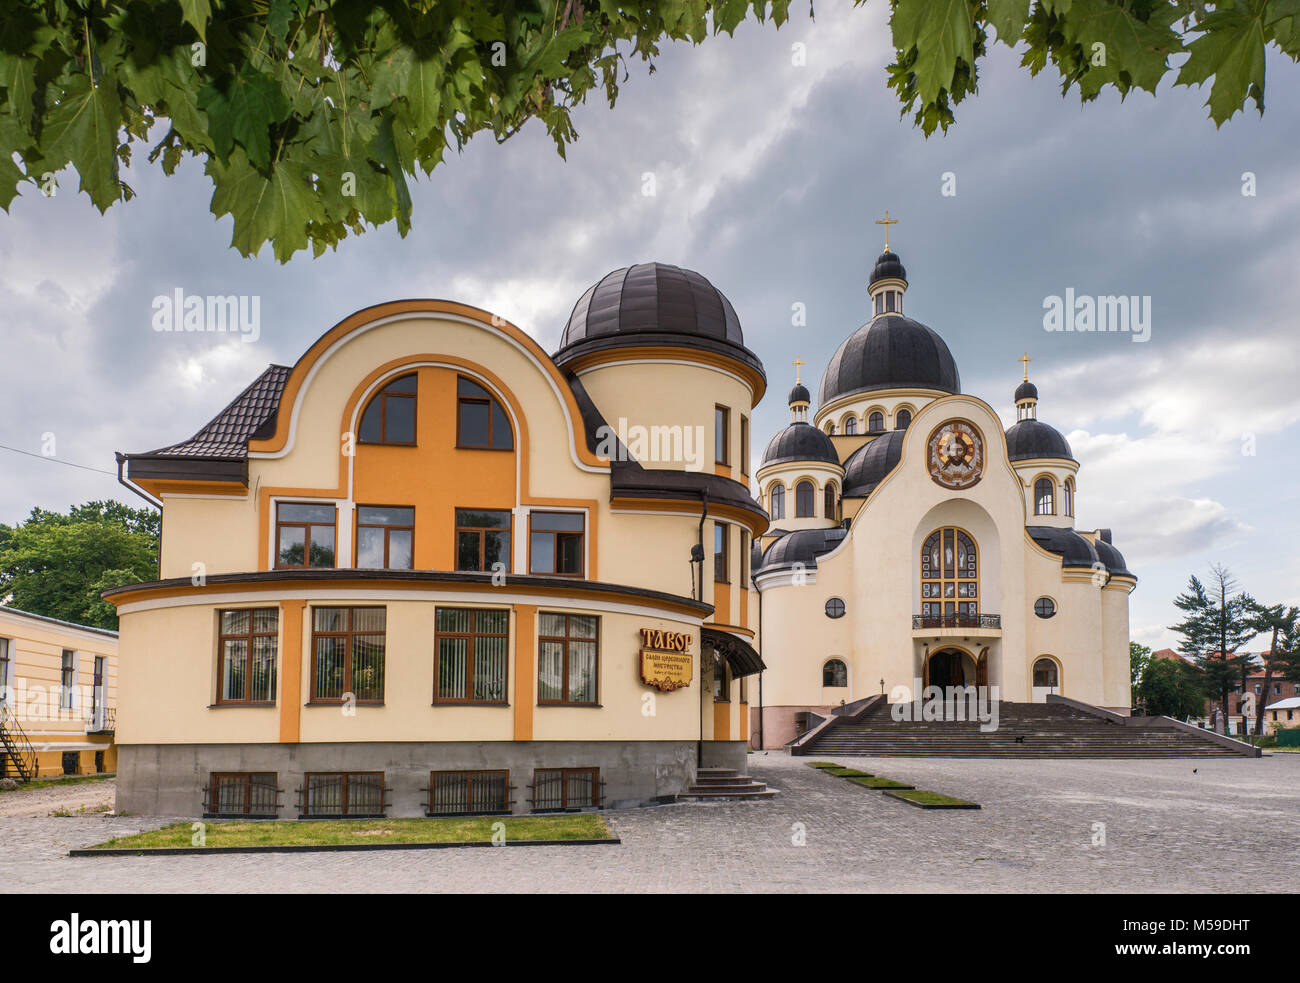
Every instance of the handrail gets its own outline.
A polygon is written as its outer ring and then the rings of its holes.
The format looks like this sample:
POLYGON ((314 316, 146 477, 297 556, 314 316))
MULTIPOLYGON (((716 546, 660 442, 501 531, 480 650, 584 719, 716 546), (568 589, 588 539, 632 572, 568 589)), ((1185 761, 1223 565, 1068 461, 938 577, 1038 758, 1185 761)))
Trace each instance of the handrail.
POLYGON ((26 783, 38 776, 38 763, 36 753, 20 724, 17 717, 7 704, 0 704, 0 762, 6 756, 13 761, 19 780, 26 783))

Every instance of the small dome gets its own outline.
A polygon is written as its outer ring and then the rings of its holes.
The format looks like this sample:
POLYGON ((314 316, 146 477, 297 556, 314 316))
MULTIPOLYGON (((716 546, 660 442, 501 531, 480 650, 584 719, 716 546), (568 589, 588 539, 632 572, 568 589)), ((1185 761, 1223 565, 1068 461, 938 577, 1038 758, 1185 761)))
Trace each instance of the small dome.
POLYGON ((1066 439, 1054 428, 1036 419, 1026 419, 1016 423, 1005 432, 1010 461, 1045 458, 1050 459, 1074 460, 1071 449, 1066 439))
POLYGON ((842 543, 848 531, 840 527, 826 529, 814 529, 798 530, 787 534, 774 542, 764 551, 760 564, 754 567, 755 572, 767 571, 800 563, 806 567, 815 568, 818 557, 831 551, 842 543))
POLYGON ((1027 526, 1026 531, 1038 546, 1061 557, 1063 566, 1071 568, 1092 568, 1094 563, 1100 562, 1098 554, 1089 541, 1072 529, 1047 526, 1027 526))
POLYGON ((1026 380, 1015 389, 1014 400, 1017 404, 1024 400, 1031 399, 1038 400, 1038 390, 1034 384, 1026 380))
POLYGON ((800 383, 794 386, 790 392, 788 400, 789 405, 798 402, 811 403, 811 396, 809 390, 800 383))
POLYGON ((895 430, 887 432, 856 450, 845 462, 845 474, 843 492, 844 497, 866 497, 896 467, 901 457, 906 431, 895 430))
POLYGON ((884 279, 898 279, 907 282, 905 269, 899 256, 895 253, 887 249, 878 258, 869 279, 869 285, 873 285, 884 279))
POLYGON ((1127 569, 1125 560, 1121 553, 1111 543, 1099 538, 1092 544, 1099 559, 1106 567, 1110 574, 1130 577, 1135 576, 1127 569))
POLYGON ((821 381, 819 401, 822 406, 841 396, 857 393, 893 389, 925 389, 954 394, 960 392, 960 380, 955 362, 945 342, 933 329, 910 318, 893 313, 880 315, 858 329, 840 345, 829 363, 821 381))
POLYGON ((745 346, 740 322, 730 301, 701 274, 670 265, 652 262, 616 269, 586 290, 576 303, 553 358, 559 365, 588 352, 635 346, 675 346, 695 348, 728 355, 743 362, 762 373, 762 364, 745 346))
POLYGON ((829 436, 807 422, 800 421, 789 424, 772 438, 764 452, 760 467, 780 463, 798 461, 821 462, 838 466, 841 461, 829 436))

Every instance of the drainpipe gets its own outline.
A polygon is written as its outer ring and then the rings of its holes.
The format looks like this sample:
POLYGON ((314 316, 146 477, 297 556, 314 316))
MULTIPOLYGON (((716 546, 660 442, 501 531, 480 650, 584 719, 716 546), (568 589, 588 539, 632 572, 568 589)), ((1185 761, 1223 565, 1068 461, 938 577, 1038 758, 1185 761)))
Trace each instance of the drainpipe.
POLYGON ((117 464, 117 477, 120 484, 144 499, 152 506, 161 511, 163 503, 149 494, 143 489, 124 476, 123 469, 126 462, 126 456, 120 452, 114 452, 117 464))
MULTIPOLYGON (((705 487, 701 491, 702 509, 697 534, 697 543, 693 551, 693 560, 698 564, 699 570, 698 600, 703 601, 704 591, 704 583, 703 574, 705 553, 703 543, 703 532, 704 524, 708 516, 708 491, 705 487)), ((697 769, 702 766, 703 754, 703 747, 704 711, 700 710, 699 737, 697 741, 697 769)), ((702 692, 702 702, 710 697, 702 692)), ((703 659, 703 644, 701 644, 701 659, 703 659)))
MULTIPOLYGON (((759 708, 760 712, 759 725, 759 750, 765 749, 764 724, 763 679, 764 671, 759 672, 759 708)), ((763 628, 763 604, 761 590, 758 590, 758 638, 760 645, 759 651, 761 657, 761 650, 764 639, 763 628)), ((758 584, 754 581, 756 589, 758 584)))

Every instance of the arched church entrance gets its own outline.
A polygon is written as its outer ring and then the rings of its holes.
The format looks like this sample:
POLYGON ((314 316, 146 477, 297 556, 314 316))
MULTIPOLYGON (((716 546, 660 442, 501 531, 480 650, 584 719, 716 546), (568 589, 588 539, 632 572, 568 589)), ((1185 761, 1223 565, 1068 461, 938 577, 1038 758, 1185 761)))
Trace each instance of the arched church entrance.
POLYGON ((977 685, 977 665, 975 659, 968 653, 958 648, 942 648, 930 654, 927 659, 924 685, 945 688, 949 686, 960 687, 977 685))

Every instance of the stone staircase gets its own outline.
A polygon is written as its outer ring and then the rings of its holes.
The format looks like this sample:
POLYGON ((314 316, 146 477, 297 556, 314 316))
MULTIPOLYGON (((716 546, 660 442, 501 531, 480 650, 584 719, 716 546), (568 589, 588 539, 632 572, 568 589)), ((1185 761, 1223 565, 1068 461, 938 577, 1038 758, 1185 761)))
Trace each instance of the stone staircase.
POLYGON ((734 769, 700 767, 697 772, 696 783, 688 787, 687 791, 676 796, 678 802, 709 801, 742 801, 766 799, 775 796, 778 792, 767 788, 766 784, 740 774, 734 769))
POLYGON ((1000 702, 998 730, 983 734, 978 721, 895 721, 888 706, 882 701, 853 720, 843 719, 791 752, 798 755, 823 755, 1048 758, 1186 758, 1234 756, 1242 753, 1186 730, 1165 726, 1126 726, 1100 718, 1070 706, 1058 703, 1032 704, 1000 702))

